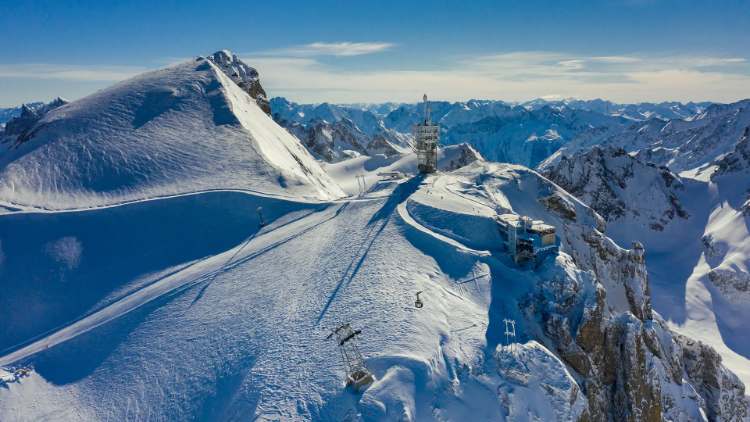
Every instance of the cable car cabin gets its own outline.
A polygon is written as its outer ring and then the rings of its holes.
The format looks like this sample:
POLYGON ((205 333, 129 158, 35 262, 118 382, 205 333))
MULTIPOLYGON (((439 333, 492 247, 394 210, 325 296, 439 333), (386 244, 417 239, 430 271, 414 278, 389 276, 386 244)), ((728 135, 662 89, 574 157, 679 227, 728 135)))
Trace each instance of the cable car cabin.
POLYGON ((531 261, 540 262, 548 255, 556 255, 559 250, 559 240, 554 226, 547 224, 540 220, 533 220, 528 217, 510 213, 495 216, 499 231, 505 242, 506 249, 516 263, 519 264, 531 261))
POLYGON ((405 174, 399 171, 389 171, 385 172, 380 172, 376 174, 383 180, 397 180, 405 178, 405 174))

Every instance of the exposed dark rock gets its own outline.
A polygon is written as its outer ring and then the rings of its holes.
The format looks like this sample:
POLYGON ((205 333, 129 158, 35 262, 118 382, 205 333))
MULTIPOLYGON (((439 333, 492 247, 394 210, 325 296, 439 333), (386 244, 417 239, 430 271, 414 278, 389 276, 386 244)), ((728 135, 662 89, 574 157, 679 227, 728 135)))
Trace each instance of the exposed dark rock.
POLYGON ((248 93, 255 100, 258 105, 266 114, 271 115, 271 108, 265 92, 260 83, 259 75, 256 69, 251 67, 246 64, 234 54, 226 50, 221 50, 207 57, 218 67, 244 91, 248 93))

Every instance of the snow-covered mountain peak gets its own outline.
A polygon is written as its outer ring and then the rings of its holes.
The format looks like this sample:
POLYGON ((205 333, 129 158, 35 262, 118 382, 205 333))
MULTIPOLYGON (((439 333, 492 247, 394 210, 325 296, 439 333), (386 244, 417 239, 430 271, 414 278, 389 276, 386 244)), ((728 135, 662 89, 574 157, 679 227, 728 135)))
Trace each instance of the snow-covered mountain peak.
MULTIPOLYGON (((582 151, 586 151, 596 145, 622 148, 629 152, 637 153, 642 159, 661 165, 665 165, 677 173, 699 171, 732 150, 746 127, 750 125, 750 99, 728 104, 714 104, 708 105, 691 118, 676 118, 669 120, 654 118, 636 122, 608 131, 599 131, 595 129, 581 133, 563 147, 563 153, 570 156, 582 151)), ((548 158, 549 162, 559 159, 559 154, 548 158)))
MULTIPOLYGON (((253 95, 262 91, 256 71, 223 51, 209 59, 198 59, 143 74, 48 112, 2 146, 0 153, 0 200, 10 204, 50 208, 65 208, 95 205, 210 189, 249 189, 280 195, 297 195, 319 199, 337 198, 343 193, 296 138, 275 123, 258 105, 264 97, 253 95)), ((16 127, 11 120, 5 130, 6 142, 16 127)))
POLYGON ((683 184, 679 176, 673 173, 669 169, 645 162, 629 154, 623 149, 609 147, 603 148, 597 146, 584 153, 577 154, 571 157, 562 156, 559 161, 544 168, 543 172, 546 176, 593 208, 608 221, 628 220, 661 232, 674 218, 686 219, 688 215, 678 198, 678 194, 683 188, 683 184))

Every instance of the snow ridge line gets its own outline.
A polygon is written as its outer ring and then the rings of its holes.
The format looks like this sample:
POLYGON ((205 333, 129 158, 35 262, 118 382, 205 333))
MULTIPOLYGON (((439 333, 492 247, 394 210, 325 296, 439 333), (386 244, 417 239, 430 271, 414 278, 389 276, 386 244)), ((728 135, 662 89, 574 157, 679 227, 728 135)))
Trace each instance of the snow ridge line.
POLYGON ((202 298, 205 292, 215 279, 218 274, 223 271, 246 246, 257 236, 260 230, 254 233, 245 240, 241 245, 219 269, 210 276, 205 285, 200 291, 196 298, 192 302, 190 306, 194 305, 197 302, 202 298))
POLYGON ((417 230, 433 237, 437 240, 450 245, 462 252, 477 256, 484 257, 492 255, 489 251, 478 250, 471 248, 456 240, 433 230, 423 225, 414 219, 410 214, 404 202, 398 206, 398 213, 402 220, 408 225, 417 230))
POLYGON ((44 208, 16 203, 9 201, 0 199, 0 206, 11 208, 17 208, 19 211, 14 211, 0 215, 17 214, 44 213, 63 213, 92 211, 134 204, 167 199, 218 192, 231 192, 242 193, 269 198, 287 200, 297 202, 315 204, 336 202, 338 201, 318 201, 307 198, 263 192, 250 189, 234 189, 216 188, 214 189, 206 189, 193 191, 127 200, 102 205, 98 205, 80 208, 62 208, 58 209, 44 208))

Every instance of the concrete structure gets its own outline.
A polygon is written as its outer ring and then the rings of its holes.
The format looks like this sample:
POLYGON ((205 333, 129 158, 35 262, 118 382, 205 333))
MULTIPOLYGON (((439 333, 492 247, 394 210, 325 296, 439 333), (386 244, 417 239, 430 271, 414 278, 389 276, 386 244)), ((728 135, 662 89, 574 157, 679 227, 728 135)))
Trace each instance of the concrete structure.
POLYGON ((495 218, 501 235, 505 241, 507 250, 513 259, 518 264, 533 260, 537 263, 547 256, 556 254, 559 250, 559 240, 556 235, 556 230, 554 226, 547 224, 540 220, 533 220, 528 217, 515 214, 510 213, 499 215, 495 218))
POLYGON ((437 150, 439 142, 439 125, 431 123, 430 110, 426 94, 423 96, 424 108, 424 120, 415 126, 415 137, 418 166, 418 171, 422 174, 434 173, 437 169, 437 150))

